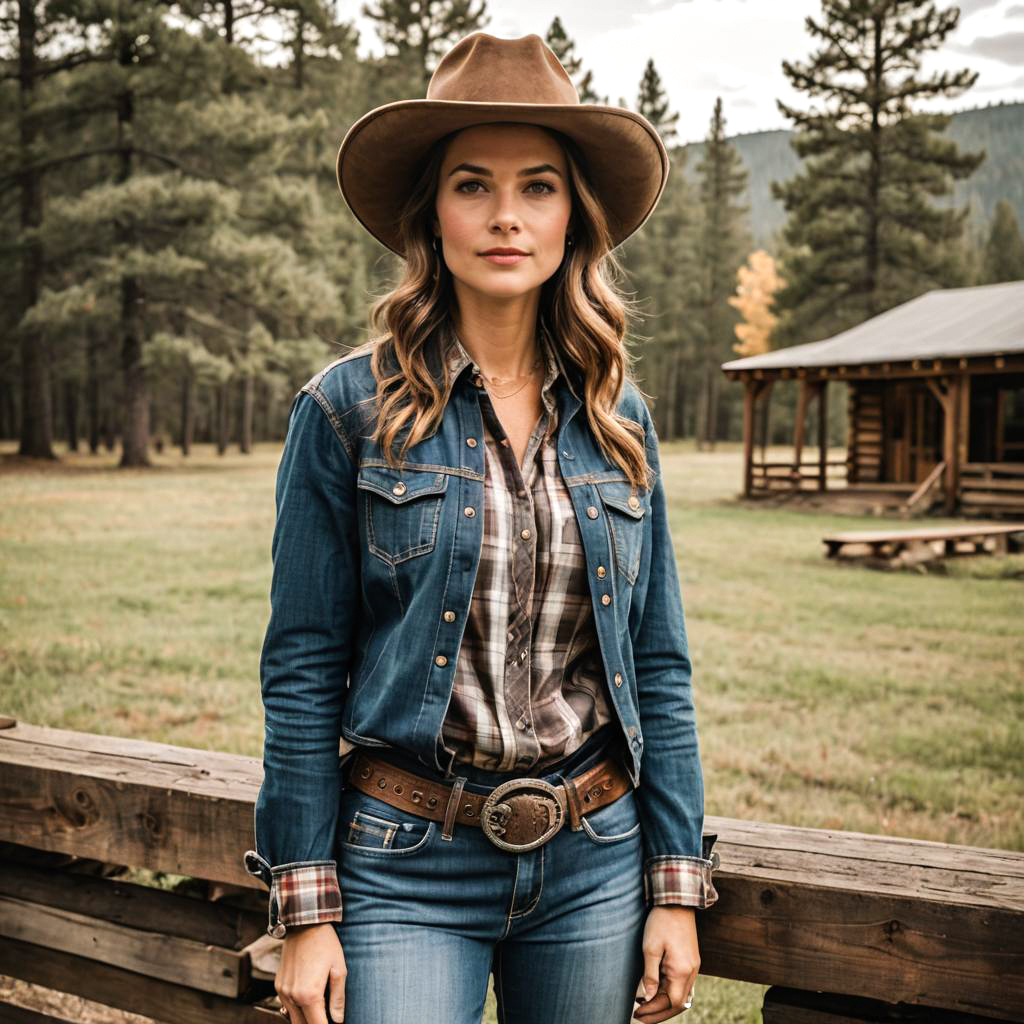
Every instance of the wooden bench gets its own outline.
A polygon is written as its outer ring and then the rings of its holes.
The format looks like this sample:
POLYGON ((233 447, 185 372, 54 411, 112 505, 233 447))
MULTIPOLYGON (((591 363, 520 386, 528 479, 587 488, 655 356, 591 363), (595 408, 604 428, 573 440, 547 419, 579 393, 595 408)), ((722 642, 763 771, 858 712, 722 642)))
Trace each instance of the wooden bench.
POLYGON ((821 539, 826 546, 826 558, 872 561, 887 565, 907 564, 960 555, 989 553, 998 554, 1021 550, 1024 543, 1024 524, 979 523, 959 526, 922 528, 903 530, 852 531, 827 535, 821 539))
MULTIPOLYGON (((37 726, 7 719, 0 741, 0 974, 174 1024, 266 1024, 278 1020, 273 987, 281 943, 266 934, 266 889, 242 868, 241 853, 251 844, 253 803, 262 777, 259 759, 37 726), (133 865, 192 877, 186 891, 174 892, 119 880, 118 865, 133 865)), ((703 973, 769 985, 763 1008, 764 1022, 835 1024, 858 1021, 1024 1022, 1024 853, 708 816, 704 827, 719 836, 718 903, 697 915, 703 973)), ((0 1019, 45 1024, 59 1019, 0 1004, 0 1019)))

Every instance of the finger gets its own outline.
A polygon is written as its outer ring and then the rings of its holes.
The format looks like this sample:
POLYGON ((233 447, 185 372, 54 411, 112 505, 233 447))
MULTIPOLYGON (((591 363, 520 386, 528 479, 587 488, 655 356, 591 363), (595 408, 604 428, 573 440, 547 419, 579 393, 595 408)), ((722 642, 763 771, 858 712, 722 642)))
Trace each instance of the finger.
POLYGON ((329 1006, 330 1018, 336 1024, 340 1024, 344 1021, 345 998, 345 985, 346 971, 341 965, 335 965, 330 969, 329 980, 330 1002, 329 1006))
POLYGON ((303 1024, 328 1024, 326 1013, 325 1001, 322 994, 317 997, 298 1002, 303 1015, 303 1024))
POLYGON ((662 950, 655 952, 644 952, 644 973, 642 979, 641 986, 645 999, 649 999, 657 993, 659 987, 662 950))
POLYGON ((283 1007, 287 1010, 287 1016, 280 1014, 282 1021, 286 1021, 290 1024, 303 1024, 301 1011, 298 1008, 291 1000, 278 993, 278 998, 283 1007))
POLYGON ((674 1012, 682 1009, 686 996, 689 991, 689 974, 678 978, 673 978, 669 980, 667 988, 667 993, 670 1005, 674 1012))

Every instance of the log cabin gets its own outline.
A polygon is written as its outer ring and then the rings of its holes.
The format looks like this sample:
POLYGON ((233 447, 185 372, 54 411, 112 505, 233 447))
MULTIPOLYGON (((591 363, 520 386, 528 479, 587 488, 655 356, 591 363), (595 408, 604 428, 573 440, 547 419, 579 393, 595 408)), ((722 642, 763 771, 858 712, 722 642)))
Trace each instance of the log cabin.
POLYGON ((861 494, 912 516, 935 508, 946 515, 1024 515, 1024 281, 930 291, 830 338, 724 362, 721 367, 728 379, 744 383, 744 495, 751 498, 780 492, 827 491, 830 483, 847 496, 861 494), (799 385, 794 431, 794 456, 792 462, 768 462, 765 457, 769 401, 774 381, 790 379, 799 385), (848 441, 845 462, 827 459, 827 387, 830 380, 847 384, 848 441), (804 461, 805 423, 812 403, 818 404, 818 459, 804 461), (761 460, 755 460, 755 445, 761 444, 761 460))

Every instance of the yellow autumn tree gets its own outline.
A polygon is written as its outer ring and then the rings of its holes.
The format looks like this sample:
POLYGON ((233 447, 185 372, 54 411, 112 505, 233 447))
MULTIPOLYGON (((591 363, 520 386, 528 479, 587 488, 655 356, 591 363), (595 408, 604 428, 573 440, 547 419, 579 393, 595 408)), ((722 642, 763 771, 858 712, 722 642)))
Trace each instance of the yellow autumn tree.
POLYGON ((730 305, 737 309, 743 318, 743 322, 735 325, 735 333, 739 341, 732 346, 740 356, 750 356, 769 351, 771 333, 778 318, 771 312, 772 295, 785 283, 777 274, 775 262, 768 252, 759 249, 750 254, 747 265, 740 267, 737 273, 738 284, 735 295, 728 299, 730 305))

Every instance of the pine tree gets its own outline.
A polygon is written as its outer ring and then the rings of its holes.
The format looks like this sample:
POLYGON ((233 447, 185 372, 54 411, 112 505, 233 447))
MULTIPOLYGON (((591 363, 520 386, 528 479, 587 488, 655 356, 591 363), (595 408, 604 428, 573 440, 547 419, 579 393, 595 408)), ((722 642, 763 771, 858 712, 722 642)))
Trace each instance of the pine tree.
MULTIPOLYGON (((308 135, 323 132, 324 119, 269 112, 256 87, 262 74, 240 47, 227 45, 220 33, 187 31, 142 0, 89 0, 78 7, 78 23, 92 41, 91 61, 77 70, 69 102, 85 105, 76 116, 79 131, 63 142, 78 159, 80 180, 53 199, 37 233, 45 252, 55 254, 53 278, 25 319, 69 350, 79 343, 83 332, 120 348, 123 465, 147 465, 151 409, 161 416, 170 362, 176 354, 201 381, 247 380, 269 357, 268 336, 280 340, 294 331, 336 326, 332 288, 322 272, 299 255, 319 210, 308 189, 288 180, 284 163, 308 135), (238 91, 223 92, 225 79, 238 91)), ((218 410, 223 425, 230 409, 222 390, 218 410)))
POLYGON ((466 35, 484 27, 489 19, 486 0, 480 0, 477 7, 474 0, 377 0, 362 6, 362 14, 375 23, 375 30, 385 49, 385 77, 396 81, 398 92, 395 98, 409 98, 423 95, 437 61, 453 44, 466 35))
POLYGON ((672 170, 659 204, 640 232, 622 245, 622 259, 636 297, 636 312, 641 322, 635 372, 653 399, 652 412, 658 435, 668 441, 685 435, 692 425, 693 413, 697 317, 699 295, 696 257, 697 203, 692 185, 684 173, 686 151, 679 149, 671 152, 672 170))
POLYGON ((911 105, 922 99, 957 96, 974 83, 978 73, 967 70, 920 75, 922 54, 937 48, 956 25, 960 12, 955 6, 941 12, 927 0, 823 0, 821 19, 806 18, 807 32, 823 43, 806 64, 783 61, 783 70, 794 87, 823 102, 801 112, 778 100, 779 109, 796 123, 792 146, 806 162, 803 172, 784 184, 773 183, 773 194, 783 201, 789 216, 785 234, 790 256, 783 271, 788 284, 775 296, 781 317, 776 342, 810 341, 849 327, 928 290, 957 280, 953 244, 960 234, 966 211, 935 208, 927 199, 951 192, 951 178, 966 178, 984 158, 984 153, 961 154, 954 143, 938 136, 949 123, 950 115, 914 113, 911 105))
POLYGON ((726 139, 722 100, 717 97, 702 159, 699 165, 702 218, 699 255, 700 308, 703 360, 696 438, 698 448, 713 447, 718 434, 721 363, 732 354, 731 345, 736 316, 728 301, 734 290, 737 271, 750 247, 744 220, 749 208, 737 201, 746 192, 748 175, 736 150, 726 139))
POLYGON ((1013 207, 1007 200, 1001 198, 996 205, 984 251, 983 274, 983 283, 994 283, 1024 280, 1024 243, 1013 207))
POLYGON ((674 144, 677 137, 678 112, 670 112, 669 99, 663 87, 661 78, 652 59, 648 59, 639 89, 636 108, 657 130, 666 146, 674 144))
POLYGON ((68 26, 57 4, 26 0, 6 0, 0 4, 3 61, 7 66, 1 80, 17 84, 17 95, 4 97, 16 103, 17 123, 9 126, 17 144, 4 146, 2 164, 11 171, 4 175, 0 191, 18 191, 19 224, 6 224, 5 237, 14 237, 18 231, 27 233, 4 249, 4 282, 17 280, 17 288, 4 288, 4 305, 9 308, 18 346, 21 382, 21 416, 19 428, 19 455, 52 459, 51 369, 52 355, 48 338, 33 327, 21 323, 22 319, 38 298, 43 281, 44 254, 34 233, 43 219, 45 170, 38 161, 48 129, 53 126, 53 113, 41 99, 43 85, 56 76, 69 71, 86 58, 82 51, 68 47, 65 36, 68 26), (52 43, 62 38, 61 52, 54 54, 52 43))
POLYGON ((567 34, 559 17, 555 16, 545 36, 545 41, 562 64, 576 88, 581 103, 607 103, 607 98, 596 93, 593 87, 593 76, 590 70, 582 71, 582 59, 575 55, 575 43, 567 34))

